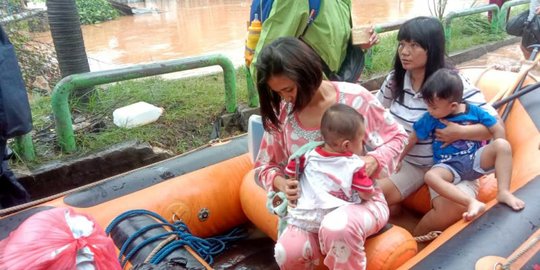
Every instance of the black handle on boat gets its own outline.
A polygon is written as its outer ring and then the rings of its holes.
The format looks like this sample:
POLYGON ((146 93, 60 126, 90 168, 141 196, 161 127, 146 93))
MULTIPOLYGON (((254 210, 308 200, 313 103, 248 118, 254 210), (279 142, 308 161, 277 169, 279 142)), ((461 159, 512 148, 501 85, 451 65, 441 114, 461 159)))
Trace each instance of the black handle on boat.
POLYGON ((522 96, 536 89, 540 88, 540 82, 539 82, 529 85, 517 92, 492 104, 492 106, 496 109, 500 108, 501 106, 522 96))
POLYGON ((540 44, 534 44, 527 47, 528 49, 532 48, 533 50, 531 53, 531 54, 528 60, 534 61, 536 59, 536 55, 537 55, 540 48, 540 44))
MULTIPOLYGON (((504 122, 506 120, 510 111, 513 106, 514 101, 514 99, 522 95, 519 95, 514 98, 510 99, 508 99, 505 103, 509 101, 509 103, 505 108, 501 116, 501 118, 504 122)), ((533 50, 528 60, 532 61, 536 61, 537 55, 539 51, 540 47, 540 44, 534 44, 527 47, 528 48, 533 48, 533 50)), ((518 85, 516 86, 514 94, 523 91, 522 86, 528 74, 527 72, 521 79, 518 85)), ((512 95, 507 98, 509 98, 514 95, 512 95)), ((504 104, 503 102, 501 105, 504 104)), ((503 100, 499 101, 500 102, 503 100)))

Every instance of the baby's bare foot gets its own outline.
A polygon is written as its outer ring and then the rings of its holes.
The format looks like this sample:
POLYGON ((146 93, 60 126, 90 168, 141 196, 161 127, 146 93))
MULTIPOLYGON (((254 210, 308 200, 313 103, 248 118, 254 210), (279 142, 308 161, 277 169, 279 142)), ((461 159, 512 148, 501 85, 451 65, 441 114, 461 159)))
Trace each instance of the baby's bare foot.
POLYGON ((463 213, 463 218, 467 221, 469 221, 473 219, 485 211, 485 204, 477 200, 474 200, 469 204, 467 212, 463 213))
POLYGON ((511 208, 516 211, 522 210, 525 206, 525 204, 522 200, 518 198, 508 191, 503 191, 505 192, 500 192, 497 196, 497 198, 498 202, 507 204, 511 208))

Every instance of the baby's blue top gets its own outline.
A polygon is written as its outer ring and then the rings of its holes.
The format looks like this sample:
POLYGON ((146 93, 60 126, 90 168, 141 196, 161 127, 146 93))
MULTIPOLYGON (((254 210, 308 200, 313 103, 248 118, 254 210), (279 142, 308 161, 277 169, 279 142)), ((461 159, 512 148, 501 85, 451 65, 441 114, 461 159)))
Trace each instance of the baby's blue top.
MULTIPOLYGON (((434 163, 436 164, 448 160, 451 156, 472 154, 481 147, 481 141, 463 140, 458 140, 447 146, 442 149, 443 142, 436 140, 434 134, 436 129, 442 129, 446 127, 440 120, 435 118, 426 112, 418 121, 414 123, 413 127, 419 140, 425 140, 433 136, 434 140, 432 145, 434 156, 434 163)), ((462 125, 481 124, 489 128, 497 123, 497 119, 482 109, 474 105, 466 104, 466 108, 465 112, 448 116, 443 119, 462 125)))

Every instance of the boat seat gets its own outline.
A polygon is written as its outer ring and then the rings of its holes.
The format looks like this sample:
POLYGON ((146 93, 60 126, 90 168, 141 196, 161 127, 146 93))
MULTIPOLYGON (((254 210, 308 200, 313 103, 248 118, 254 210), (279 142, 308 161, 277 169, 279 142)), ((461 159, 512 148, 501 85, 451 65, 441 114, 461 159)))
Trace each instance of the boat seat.
POLYGON ((264 132, 261 116, 254 114, 249 117, 248 122, 248 151, 252 162, 254 162, 257 156, 260 146, 264 132))

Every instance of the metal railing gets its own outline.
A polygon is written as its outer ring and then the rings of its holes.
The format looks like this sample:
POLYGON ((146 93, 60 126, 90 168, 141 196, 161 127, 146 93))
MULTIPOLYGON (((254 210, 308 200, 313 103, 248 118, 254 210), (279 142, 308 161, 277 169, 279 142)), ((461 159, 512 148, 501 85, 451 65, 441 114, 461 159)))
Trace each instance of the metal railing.
POLYGON ((244 69, 247 87, 248 101, 248 106, 253 108, 259 106, 258 93, 255 86, 255 83, 252 76, 250 72, 250 68, 248 66, 244 65, 243 67, 244 69))
POLYGON ((73 90, 87 88, 98 85, 115 82, 157 75, 211 66, 215 65, 219 65, 223 68, 225 88, 225 99, 227 112, 235 112, 237 108, 237 103, 235 69, 231 61, 226 57, 220 54, 211 55, 174 60, 157 62, 149 64, 136 65, 124 68, 95 72, 91 72, 71 75, 64 78, 55 86, 52 95, 52 106, 56 127, 58 144, 64 152, 72 152, 76 150, 76 147, 69 104, 69 96, 73 90))
POLYGON ((499 22, 499 7, 494 4, 489 4, 458 11, 453 11, 448 13, 444 20, 444 26, 446 45, 448 51, 450 43, 449 45, 452 30, 451 23, 455 18, 491 11, 493 13, 491 21, 491 33, 495 33, 500 30, 498 20, 499 22))
POLYGON ((514 0, 506 2, 500 7, 499 25, 499 28, 503 31, 507 22, 507 18, 506 14, 510 11, 508 10, 513 6, 528 4, 530 3, 530 0, 514 0))

